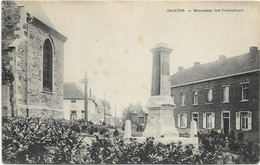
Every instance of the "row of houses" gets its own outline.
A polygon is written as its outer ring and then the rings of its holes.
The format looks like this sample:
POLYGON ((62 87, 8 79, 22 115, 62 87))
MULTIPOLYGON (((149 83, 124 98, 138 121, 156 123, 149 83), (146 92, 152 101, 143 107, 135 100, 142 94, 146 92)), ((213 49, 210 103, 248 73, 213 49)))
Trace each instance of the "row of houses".
MULTIPOLYGON (((63 104, 64 114, 64 118, 68 120, 77 120, 84 119, 85 117, 85 98, 83 93, 80 87, 79 87, 74 83, 64 83, 64 99, 63 104)), ((98 99, 91 95, 91 92, 90 92, 87 105, 88 103, 87 115, 88 121, 91 121, 95 124, 100 124, 104 122, 109 125, 113 125, 114 124, 112 119, 111 114, 109 107, 104 106, 104 103, 102 106, 102 100, 98 99)))
POLYGON ((175 124, 180 132, 186 132, 190 127, 190 121, 193 120, 197 121, 198 127, 200 130, 205 129, 217 129, 227 133, 231 130, 243 131, 248 138, 255 138, 258 142, 259 136, 259 101, 260 97, 259 92, 259 73, 260 69, 259 62, 259 51, 257 47, 250 47, 249 52, 235 57, 227 58, 224 56, 220 56, 218 60, 210 63, 202 64, 195 62, 193 67, 185 69, 182 67, 178 67, 178 72, 171 76, 171 94, 176 105, 175 111, 175 124))

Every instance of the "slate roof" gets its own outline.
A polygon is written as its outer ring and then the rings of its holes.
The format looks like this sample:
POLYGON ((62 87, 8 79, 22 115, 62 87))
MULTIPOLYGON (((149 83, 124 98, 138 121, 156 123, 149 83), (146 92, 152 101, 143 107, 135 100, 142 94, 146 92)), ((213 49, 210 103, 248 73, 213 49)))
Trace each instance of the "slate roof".
POLYGON ((259 50, 257 50, 256 53, 252 54, 248 53, 242 55, 224 59, 204 64, 200 64, 198 67, 194 67, 194 66, 180 71, 171 76, 171 86, 177 86, 183 84, 195 82, 213 78, 235 74, 256 70, 260 68, 259 63, 259 50))
POLYGON ((64 99, 84 99, 84 95, 82 91, 79 89, 75 83, 64 83, 64 99))
POLYGON ((28 13, 33 16, 37 18, 50 27, 55 30, 56 30, 54 26, 51 22, 48 17, 45 13, 45 11, 41 8, 40 4, 36 1, 15 1, 16 5, 19 6, 24 6, 24 9, 26 13, 28 13))

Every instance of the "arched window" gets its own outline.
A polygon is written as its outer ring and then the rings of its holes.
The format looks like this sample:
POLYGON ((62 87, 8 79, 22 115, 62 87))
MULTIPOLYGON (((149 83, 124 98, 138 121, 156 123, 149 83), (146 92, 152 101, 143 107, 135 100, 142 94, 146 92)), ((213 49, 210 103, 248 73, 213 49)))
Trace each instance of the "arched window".
POLYGON ((53 92, 52 91, 52 87, 53 75, 52 71, 53 61, 53 50, 51 42, 49 38, 48 38, 44 41, 43 48, 43 91, 53 92))

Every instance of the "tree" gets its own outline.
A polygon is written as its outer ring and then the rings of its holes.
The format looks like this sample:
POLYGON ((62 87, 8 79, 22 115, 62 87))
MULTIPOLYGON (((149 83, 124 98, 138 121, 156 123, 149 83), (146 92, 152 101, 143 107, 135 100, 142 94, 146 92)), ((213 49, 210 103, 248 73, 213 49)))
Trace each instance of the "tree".
POLYGON ((138 103, 134 105, 131 103, 126 107, 124 108, 122 116, 122 122, 124 122, 129 119, 130 119, 131 112, 132 113, 137 113, 143 111, 142 105, 139 103, 138 103))
POLYGON ((109 102, 105 100, 101 100, 101 102, 102 106, 107 108, 109 111, 111 108, 110 103, 109 102))

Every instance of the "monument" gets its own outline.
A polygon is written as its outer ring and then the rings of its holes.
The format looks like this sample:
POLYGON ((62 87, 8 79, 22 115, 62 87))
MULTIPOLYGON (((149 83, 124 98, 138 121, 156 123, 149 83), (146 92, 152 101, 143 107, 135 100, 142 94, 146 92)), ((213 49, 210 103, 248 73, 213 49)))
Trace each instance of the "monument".
MULTIPOLYGON (((198 149, 197 124, 195 120, 191 121, 190 137, 179 137, 179 133, 175 127, 174 115, 174 111, 175 105, 171 96, 170 83, 170 73, 169 56, 172 51, 167 45, 163 44, 157 44, 151 51, 153 55, 152 75, 152 79, 151 96, 148 100, 146 106, 148 110, 148 117, 146 127, 143 133, 143 136, 139 137, 134 137, 137 141, 141 143, 145 141, 147 137, 154 137, 156 142, 160 142, 166 144, 173 142, 181 141, 183 145, 192 144, 198 149)), ((125 131, 125 138, 131 136, 129 131, 125 131)))
POLYGON ((153 55, 152 76, 151 98, 149 98, 146 106, 149 111, 148 114, 148 118, 146 127, 143 133, 143 137, 167 138, 173 138, 179 136, 177 131, 175 127, 175 123, 173 115, 173 112, 175 105, 171 96, 170 83, 170 75, 169 54, 173 51, 164 44, 157 44, 151 51, 153 55))
POLYGON ((126 120, 125 125, 125 130, 124 139, 128 139, 132 137, 131 123, 131 121, 130 120, 126 120))

